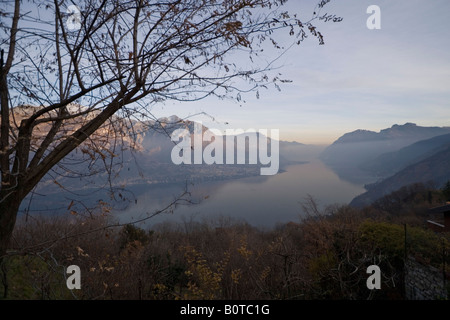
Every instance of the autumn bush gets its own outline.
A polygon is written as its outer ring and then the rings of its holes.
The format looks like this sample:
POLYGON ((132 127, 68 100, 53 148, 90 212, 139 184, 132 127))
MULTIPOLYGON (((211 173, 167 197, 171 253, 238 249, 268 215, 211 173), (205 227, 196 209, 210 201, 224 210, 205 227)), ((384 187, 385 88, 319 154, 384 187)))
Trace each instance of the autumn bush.
POLYGON ((130 224, 119 225, 103 212, 97 216, 31 217, 18 222, 2 274, 0 292, 9 299, 150 299, 154 300, 205 299, 403 299, 404 261, 405 253, 424 263, 448 270, 448 257, 443 254, 449 246, 449 235, 435 233, 423 227, 424 207, 429 198, 415 195, 407 201, 415 201, 417 207, 397 201, 395 214, 389 212, 388 200, 378 202, 376 206, 360 209, 336 205, 320 210, 313 198, 308 198, 302 203, 303 215, 299 221, 278 225, 271 229, 258 229, 244 222, 224 218, 208 221, 186 221, 179 223, 162 223, 148 227, 130 224), (366 285, 367 267, 374 264, 382 270, 382 290, 369 290, 366 285), (81 272, 81 290, 69 290, 66 285, 66 268, 70 265, 79 265, 81 272))

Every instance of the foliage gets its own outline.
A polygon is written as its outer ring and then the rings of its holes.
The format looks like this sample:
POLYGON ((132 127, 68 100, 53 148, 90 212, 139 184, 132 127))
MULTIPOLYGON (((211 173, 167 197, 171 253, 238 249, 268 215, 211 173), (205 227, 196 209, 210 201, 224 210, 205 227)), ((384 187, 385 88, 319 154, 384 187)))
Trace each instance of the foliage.
POLYGON ((70 294, 65 285, 64 272, 63 268, 54 268, 51 263, 41 256, 14 256, 7 259, 5 263, 5 268, 9 270, 8 275, 10 284, 9 289, 8 299, 31 300, 38 299, 42 300, 55 299, 71 299, 70 294))
POLYGON ((448 201, 450 201, 450 181, 447 181, 445 185, 444 186, 441 191, 445 200, 448 201))
MULTIPOLYGON (((374 208, 356 209, 345 206, 332 206, 322 212, 310 197, 305 207, 310 214, 298 223, 292 222, 270 230, 260 230, 242 222, 223 220, 205 222, 163 223, 144 229, 136 225, 127 225, 115 228, 109 218, 101 214, 97 217, 78 217, 21 221, 15 231, 10 255, 6 261, 7 286, 9 299, 241 299, 403 299, 405 243, 407 254, 418 262, 448 271, 448 257, 443 257, 443 249, 448 250, 450 244, 448 234, 437 234, 418 224, 412 225, 398 222, 406 217, 406 213, 400 216, 387 216, 385 211, 374 208), (73 263, 82 269, 82 289, 69 291, 65 285, 65 267, 73 263), (382 290, 369 290, 366 285, 367 267, 376 264, 382 271, 382 290)), ((408 211, 408 215, 419 215, 413 221, 426 216, 418 209, 408 211)))
POLYGON ((121 248, 125 247, 129 244, 138 242, 143 245, 147 244, 150 238, 151 234, 142 229, 135 226, 131 224, 126 224, 122 229, 120 234, 121 240, 121 248))

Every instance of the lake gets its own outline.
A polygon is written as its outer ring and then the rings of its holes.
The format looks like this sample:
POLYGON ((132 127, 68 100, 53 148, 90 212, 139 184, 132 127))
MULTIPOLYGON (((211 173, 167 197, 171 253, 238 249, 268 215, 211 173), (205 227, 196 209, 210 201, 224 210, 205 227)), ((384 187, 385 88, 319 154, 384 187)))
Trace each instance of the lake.
MULTIPOLYGON (((188 221, 200 221, 204 219, 214 219, 221 216, 239 220, 243 220, 257 227, 273 227, 279 223, 286 223, 290 221, 298 222, 302 213, 301 202, 309 195, 313 196, 322 208, 332 204, 347 204, 356 196, 366 191, 363 186, 340 179, 334 172, 319 160, 314 160, 304 164, 297 164, 286 167, 285 172, 272 176, 259 176, 230 180, 199 183, 189 187, 194 202, 201 200, 200 204, 179 206, 171 213, 160 214, 146 221, 144 226, 149 226, 167 221, 179 222, 188 221)), ((165 207, 178 195, 182 192, 184 186, 180 185, 157 186, 159 187, 138 196, 138 201, 123 211, 114 213, 120 222, 134 221, 145 217, 152 213, 165 207)))

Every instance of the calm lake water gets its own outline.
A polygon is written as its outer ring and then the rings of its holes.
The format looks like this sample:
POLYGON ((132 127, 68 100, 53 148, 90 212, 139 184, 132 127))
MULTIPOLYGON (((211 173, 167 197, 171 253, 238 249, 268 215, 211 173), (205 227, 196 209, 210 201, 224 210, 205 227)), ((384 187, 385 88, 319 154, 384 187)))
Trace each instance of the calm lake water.
MULTIPOLYGON (((259 227, 272 227, 279 223, 285 223, 291 221, 299 221, 302 211, 300 203, 309 195, 313 196, 321 207, 337 203, 342 204, 348 203, 356 196, 364 192, 363 186, 341 180, 333 171, 318 160, 307 163, 288 166, 285 172, 272 176, 259 176, 225 181, 205 182, 189 187, 194 201, 202 200, 199 204, 178 206, 172 213, 166 213, 150 218, 142 227, 149 226, 167 221, 181 222, 194 220, 199 221, 213 219, 221 216, 245 221, 252 225, 259 227)), ((123 222, 127 222, 143 218, 150 214, 167 206, 178 195, 182 192, 184 186, 178 185, 168 185, 163 187, 159 187, 139 196, 137 203, 132 205, 124 211, 116 213, 116 217, 123 222)))

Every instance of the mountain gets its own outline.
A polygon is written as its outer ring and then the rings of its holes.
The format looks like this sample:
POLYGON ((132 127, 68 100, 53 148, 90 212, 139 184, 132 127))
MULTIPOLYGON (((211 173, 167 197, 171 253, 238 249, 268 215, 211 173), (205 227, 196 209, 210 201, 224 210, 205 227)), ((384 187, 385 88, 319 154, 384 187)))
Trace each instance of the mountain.
POLYGON ((445 149, 450 146, 450 134, 444 134, 446 135, 441 135, 414 143, 397 151, 385 153, 361 165, 361 168, 374 174, 381 177, 387 177, 392 175, 409 165, 425 159, 434 154, 445 149))
POLYGON ((369 171, 366 164, 373 162, 373 160, 385 153, 397 151, 414 143, 423 140, 450 133, 450 127, 424 127, 411 123, 407 123, 403 125, 394 125, 390 128, 384 129, 379 132, 364 130, 357 130, 343 135, 332 144, 326 148, 320 156, 321 160, 335 171, 342 179, 358 183, 372 183, 378 180, 379 176, 372 170, 369 171))
POLYGON ((351 206, 360 207, 371 204, 376 200, 402 187, 416 183, 432 184, 440 189, 446 182, 450 180, 450 146, 447 145, 446 147, 434 154, 422 160, 410 165, 391 176, 379 182, 366 186, 368 191, 354 198, 350 203, 351 206))
POLYGON ((422 127, 412 123, 406 123, 402 125, 395 124, 390 128, 380 130, 378 133, 373 131, 359 129, 349 133, 344 134, 344 135, 336 140, 333 144, 339 144, 359 142, 380 141, 406 139, 406 140, 423 139, 439 135, 446 133, 450 133, 450 127, 445 128, 439 127, 422 127))
MULTIPOLYGON (((115 208, 123 208, 149 190, 155 190, 161 186, 172 184, 183 185, 205 181, 233 179, 261 175, 260 169, 269 165, 256 164, 248 165, 249 149, 245 151, 246 164, 174 164, 171 157, 174 148, 180 141, 171 141, 172 133, 178 129, 186 129, 194 142, 193 134, 197 124, 192 121, 183 120, 176 116, 171 116, 155 120, 133 123, 133 135, 117 140, 115 148, 107 152, 103 150, 92 150, 82 146, 70 154, 41 181, 33 194, 24 203, 23 211, 29 209, 57 213, 61 211, 67 212, 69 206, 72 211, 81 211, 86 207, 93 208, 100 201, 112 203, 115 208), (115 153, 115 158, 102 158, 101 153, 110 154, 115 153), (115 195, 111 194, 111 189, 116 191, 115 195)), ((279 141, 279 173, 289 164, 306 162, 315 157, 321 149, 296 142, 279 141)), ((269 136, 267 152, 271 151, 270 145, 272 141, 269 136)), ((201 146, 203 150, 210 142, 203 141, 201 146)), ((204 134, 209 128, 201 126, 201 130, 204 134)), ((41 132, 46 132, 46 128, 42 128, 41 132)), ((195 152, 192 148, 192 159, 195 152)), ((236 144, 234 150, 237 155, 236 144)), ((110 146, 114 145, 111 140, 110 146)), ((226 150, 224 145, 224 156, 226 150)))
MULTIPOLYGON (((249 153, 260 155, 258 140, 267 139, 267 151, 270 155, 272 147, 272 139, 257 132, 255 136, 255 145, 251 144, 250 140, 245 133, 235 133, 232 148, 234 154, 233 163, 229 162, 227 155, 227 137, 218 135, 212 140, 222 146, 222 153, 221 162, 228 165, 215 164, 209 165, 204 163, 198 164, 195 156, 196 150, 196 138, 195 129, 202 132, 203 136, 210 129, 205 126, 201 125, 201 130, 199 130, 199 124, 181 119, 176 116, 167 117, 148 124, 151 129, 143 131, 138 141, 140 152, 134 156, 142 169, 147 166, 147 170, 153 165, 153 175, 153 179, 163 172, 166 177, 181 179, 192 178, 201 174, 201 180, 220 179, 228 179, 226 171, 232 172, 236 168, 240 168, 237 174, 232 173, 233 177, 237 176, 260 175, 261 164, 249 164, 249 153), (172 154, 175 146, 182 143, 182 139, 171 140, 174 130, 185 129, 190 133, 188 137, 191 143, 191 150, 190 163, 196 165, 175 165, 172 161, 172 154), (241 152, 245 152, 245 165, 238 164, 236 155, 241 152), (166 169, 175 170, 175 166, 182 170, 176 175, 166 172, 166 169), (238 142, 242 137, 245 141, 245 150, 238 142), (155 130, 158 126, 162 127, 155 130)), ((279 166, 281 171, 288 165, 295 163, 303 163, 316 157, 320 149, 314 146, 307 145, 296 142, 278 141, 279 149, 279 166)), ((205 148, 213 143, 200 137, 201 149, 206 152, 205 148)))

